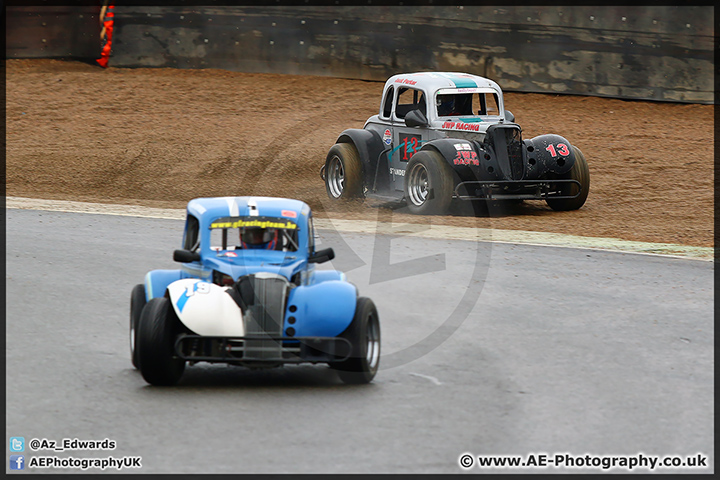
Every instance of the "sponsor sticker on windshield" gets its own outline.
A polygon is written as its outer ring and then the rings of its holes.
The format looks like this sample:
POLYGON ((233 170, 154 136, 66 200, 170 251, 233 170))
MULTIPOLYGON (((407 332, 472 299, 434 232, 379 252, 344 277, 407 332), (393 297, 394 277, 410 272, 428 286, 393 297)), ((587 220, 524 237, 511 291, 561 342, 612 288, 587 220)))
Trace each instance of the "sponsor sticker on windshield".
POLYGON ((297 226, 294 222, 280 218, 268 217, 227 217, 216 220, 210 224, 210 229, 231 228, 244 228, 248 227, 267 228, 273 228, 293 230, 297 229, 297 226))

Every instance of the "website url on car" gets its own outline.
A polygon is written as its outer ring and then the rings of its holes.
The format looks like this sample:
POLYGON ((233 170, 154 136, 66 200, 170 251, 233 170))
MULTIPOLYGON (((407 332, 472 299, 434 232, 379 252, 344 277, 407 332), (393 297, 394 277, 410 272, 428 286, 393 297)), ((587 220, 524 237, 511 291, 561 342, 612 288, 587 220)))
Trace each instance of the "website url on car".
POLYGON ((630 471, 634 469, 644 469, 649 471, 666 468, 696 468, 700 469, 708 467, 708 459, 706 455, 700 453, 686 456, 672 455, 664 456, 648 455, 641 453, 630 455, 594 455, 590 454, 576 455, 565 453, 546 454, 542 453, 531 453, 527 455, 475 455, 468 453, 459 455, 458 462, 462 469, 479 468, 539 468, 600 469, 606 471, 616 469, 630 471))

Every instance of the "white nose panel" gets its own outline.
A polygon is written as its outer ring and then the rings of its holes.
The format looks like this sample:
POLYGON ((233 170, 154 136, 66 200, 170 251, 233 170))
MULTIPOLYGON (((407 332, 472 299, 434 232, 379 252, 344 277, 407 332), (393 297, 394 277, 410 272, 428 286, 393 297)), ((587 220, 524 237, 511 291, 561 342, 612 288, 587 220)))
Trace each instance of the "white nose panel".
POLYGON ((210 336, 241 337, 245 335, 241 310, 232 298, 225 292, 225 288, 211 283, 195 279, 183 279, 172 283, 168 288, 172 305, 178 317, 185 326, 198 335, 210 336))

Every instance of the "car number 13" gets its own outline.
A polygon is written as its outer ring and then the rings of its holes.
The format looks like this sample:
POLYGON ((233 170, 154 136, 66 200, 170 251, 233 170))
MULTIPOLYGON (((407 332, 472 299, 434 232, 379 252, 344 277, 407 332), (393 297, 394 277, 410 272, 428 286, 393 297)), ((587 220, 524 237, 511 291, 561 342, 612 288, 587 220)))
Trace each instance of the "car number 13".
POLYGON ((550 153, 552 157, 557 157, 559 153, 559 155, 564 157, 569 156, 570 152, 568 146, 562 142, 557 145, 557 151, 555 146, 551 144, 546 147, 546 151, 550 153))

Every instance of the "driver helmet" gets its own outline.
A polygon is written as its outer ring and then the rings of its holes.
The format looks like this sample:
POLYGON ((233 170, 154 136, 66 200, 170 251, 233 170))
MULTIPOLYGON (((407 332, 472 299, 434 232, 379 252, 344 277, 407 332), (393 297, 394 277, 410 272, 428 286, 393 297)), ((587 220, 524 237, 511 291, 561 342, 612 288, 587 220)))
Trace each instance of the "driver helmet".
POLYGON ((436 104, 439 117, 440 116, 448 116, 452 115, 455 108, 455 95, 449 95, 438 95, 436 98, 436 104))
POLYGON ((274 249, 277 242, 277 229, 266 229, 258 227, 245 227, 240 229, 240 240, 242 243, 242 248, 255 249, 274 249))

